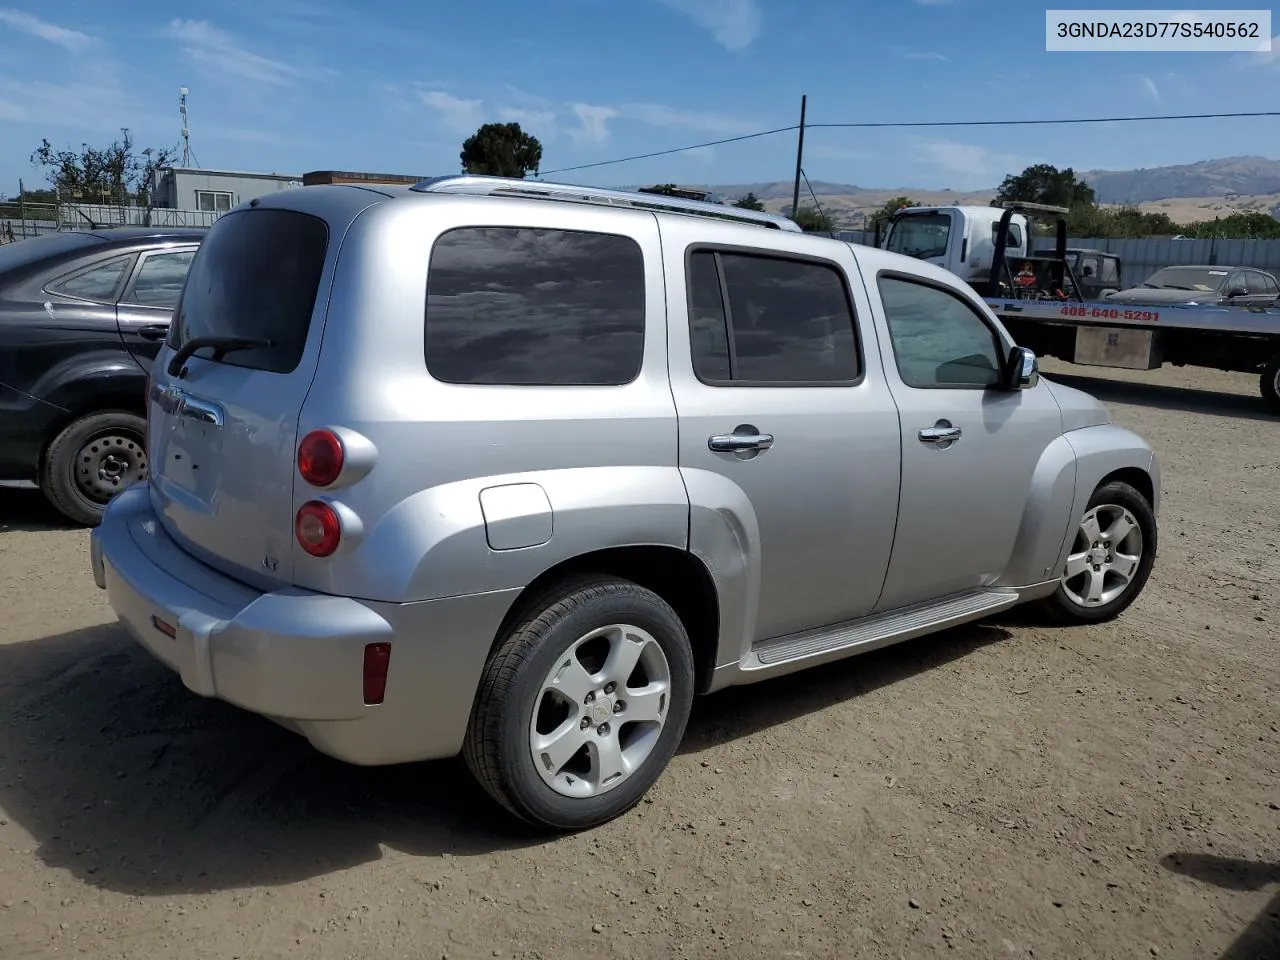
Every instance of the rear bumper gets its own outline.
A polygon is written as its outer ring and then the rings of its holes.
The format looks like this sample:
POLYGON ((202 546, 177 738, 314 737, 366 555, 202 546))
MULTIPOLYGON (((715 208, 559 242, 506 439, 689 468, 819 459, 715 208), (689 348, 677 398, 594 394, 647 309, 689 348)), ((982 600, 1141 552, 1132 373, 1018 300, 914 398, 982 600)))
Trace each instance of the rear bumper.
POLYGON ((91 531, 91 560, 95 583, 106 592, 117 617, 139 643, 178 674, 189 689, 270 718, 306 736, 320 751, 355 764, 379 764, 451 756, 460 749, 475 689, 495 630, 511 598, 496 594, 410 604, 379 604, 291 588, 265 593, 223 575, 181 549, 163 530, 144 484, 127 489, 110 503, 100 524, 91 531), (372 642, 393 642, 386 697, 381 705, 365 705, 363 691, 364 647, 372 642))

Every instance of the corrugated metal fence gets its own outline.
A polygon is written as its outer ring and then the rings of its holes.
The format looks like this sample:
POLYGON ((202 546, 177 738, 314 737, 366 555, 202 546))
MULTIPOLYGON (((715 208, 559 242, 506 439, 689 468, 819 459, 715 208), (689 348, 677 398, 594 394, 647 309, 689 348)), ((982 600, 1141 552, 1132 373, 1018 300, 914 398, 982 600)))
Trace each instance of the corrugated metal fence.
MULTIPOLYGON (((1126 287, 1138 285, 1164 266, 1182 264, 1215 264, 1227 266, 1247 266, 1259 268, 1280 276, 1280 240, 1205 239, 1175 239, 1171 237, 1132 239, 1069 238, 1069 247, 1093 248, 1118 255, 1121 259, 1122 283, 1126 287)), ((872 245, 875 235, 870 231, 842 231, 834 235, 843 241, 872 245)))

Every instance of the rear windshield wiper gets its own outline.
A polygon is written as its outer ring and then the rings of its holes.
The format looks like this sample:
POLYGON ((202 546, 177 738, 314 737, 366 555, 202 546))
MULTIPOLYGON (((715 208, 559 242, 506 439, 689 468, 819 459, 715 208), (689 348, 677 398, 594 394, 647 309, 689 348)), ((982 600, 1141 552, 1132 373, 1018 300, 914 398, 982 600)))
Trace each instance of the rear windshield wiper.
POLYGON ((185 363, 196 351, 205 348, 213 348, 212 360, 219 361, 227 352, 263 347, 271 347, 275 345, 271 339, 239 337, 222 337, 213 336, 193 338, 184 342, 171 359, 167 368, 169 376, 177 376, 185 363))

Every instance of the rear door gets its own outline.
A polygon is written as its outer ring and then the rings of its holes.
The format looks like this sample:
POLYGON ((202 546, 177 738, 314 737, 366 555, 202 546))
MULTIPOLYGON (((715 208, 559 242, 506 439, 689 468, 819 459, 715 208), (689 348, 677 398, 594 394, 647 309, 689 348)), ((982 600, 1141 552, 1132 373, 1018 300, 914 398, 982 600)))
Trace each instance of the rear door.
POLYGON ((148 439, 153 498, 168 532, 189 551, 217 569, 265 590, 289 581, 292 572, 293 478, 297 419, 313 375, 326 299, 318 294, 326 278, 329 226, 317 215, 265 206, 227 213, 210 230, 192 262, 166 345, 154 364, 148 439), (175 373, 168 370, 176 350, 195 338, 255 338, 265 345, 229 352, 216 360, 211 348, 198 349, 175 373))
POLYGON ((119 333, 131 355, 145 369, 149 368, 166 336, 170 321, 181 294, 184 281, 198 245, 185 244, 169 246, 143 252, 117 305, 116 316, 119 333))
POLYGON ((863 289, 849 280, 858 274, 849 246, 761 229, 761 248, 743 248, 741 229, 726 230, 719 244, 717 224, 668 218, 662 224, 671 335, 671 382, 678 412, 680 465, 696 514, 689 547, 702 556, 723 557, 726 530, 702 518, 719 513, 738 538, 748 564, 759 566, 758 597, 752 643, 856 618, 870 611, 879 596, 892 545, 899 476, 900 443, 897 412, 880 370, 863 289))

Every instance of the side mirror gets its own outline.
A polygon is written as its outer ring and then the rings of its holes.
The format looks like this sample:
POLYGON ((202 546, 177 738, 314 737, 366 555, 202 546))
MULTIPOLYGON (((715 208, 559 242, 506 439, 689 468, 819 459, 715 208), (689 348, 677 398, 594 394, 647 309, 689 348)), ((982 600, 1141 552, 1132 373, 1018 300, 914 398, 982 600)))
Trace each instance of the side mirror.
POLYGON ((1038 361, 1035 353, 1028 348, 1020 346, 1013 346, 1010 351, 1006 365, 1005 378, 1005 387, 1009 390, 1019 390, 1028 389, 1036 386, 1039 378, 1038 361))

